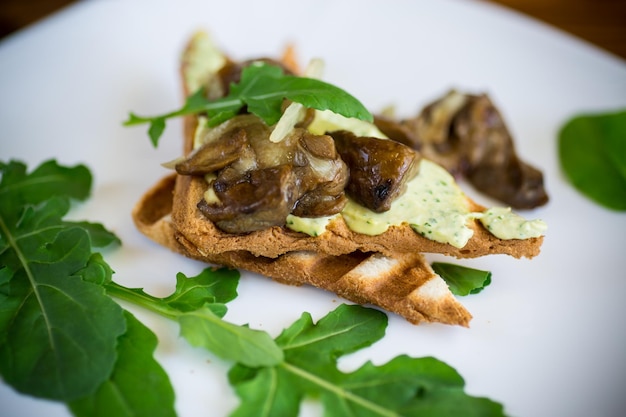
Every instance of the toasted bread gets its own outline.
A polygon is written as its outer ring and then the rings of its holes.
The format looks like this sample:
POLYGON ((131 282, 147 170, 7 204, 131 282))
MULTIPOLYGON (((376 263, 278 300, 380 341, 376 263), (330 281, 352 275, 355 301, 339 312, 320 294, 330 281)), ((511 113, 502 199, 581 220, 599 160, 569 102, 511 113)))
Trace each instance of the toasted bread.
MULTIPOLYGON (((444 280, 435 273, 423 257, 422 253, 438 253, 460 258, 469 258, 493 254, 504 254, 519 258, 523 257, 532 258, 539 253, 543 237, 502 240, 489 233, 478 220, 471 220, 472 235, 467 244, 460 248, 423 237, 407 224, 392 226, 383 234, 369 235, 353 232, 340 215, 335 217, 320 236, 312 236, 278 226, 242 234, 227 233, 221 230, 201 213, 197 206, 207 188, 207 184, 203 177, 172 174, 163 179, 144 195, 133 210, 133 218, 138 229, 154 241, 188 257, 210 263, 248 270, 287 284, 298 285, 309 284, 335 293, 349 300, 363 304, 372 304, 402 316, 412 323, 435 322, 467 326, 472 316, 450 292, 444 280)), ((186 154, 192 151, 197 119, 194 115, 185 118, 183 149, 186 154)), ((481 211, 485 208, 467 198, 467 205, 474 211, 481 211)))
POLYGON ((182 233, 178 229, 171 216, 178 176, 171 175, 164 178, 143 196, 133 210, 133 218, 139 230, 152 240, 185 256, 209 263, 244 269, 261 274, 284 284, 297 285, 310 285, 333 292, 346 299, 357 303, 374 305, 399 315, 416 324, 424 322, 437 322, 454 325, 468 326, 472 316, 450 292, 445 282, 432 269, 419 252, 405 252, 388 256, 374 252, 366 253, 358 251, 335 256, 308 250, 289 251, 275 257, 259 256, 244 250, 235 250, 218 252, 199 248, 182 233))

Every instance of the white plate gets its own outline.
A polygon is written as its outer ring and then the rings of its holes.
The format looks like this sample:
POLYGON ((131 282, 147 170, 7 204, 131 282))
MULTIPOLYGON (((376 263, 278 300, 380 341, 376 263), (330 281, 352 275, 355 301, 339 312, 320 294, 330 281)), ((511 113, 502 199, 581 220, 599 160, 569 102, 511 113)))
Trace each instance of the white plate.
MULTIPOLYGON (((350 91, 374 111, 392 103, 407 116, 452 87, 471 92, 487 92, 499 106, 516 138, 521 156, 544 170, 551 201, 546 207, 523 214, 546 219, 549 227, 541 255, 529 262, 496 255, 463 263, 493 271, 493 284, 482 293, 462 300, 474 315, 470 329, 434 325, 414 326, 392 315, 386 337, 375 345, 341 361, 345 369, 355 368, 369 358, 379 364, 403 352, 417 357, 432 355, 454 366, 466 379, 468 392, 502 402, 512 416, 616 416, 626 408, 625 314, 626 272, 626 214, 608 211, 586 200, 566 183, 556 161, 556 133, 565 119, 578 112, 626 108, 626 63, 544 25, 493 6, 473 1, 267 1, 201 1, 85 1, 4 40, 0 45, 0 158, 18 158, 32 166, 53 156, 65 164, 84 162, 95 172, 94 196, 72 215, 103 223, 122 238, 124 246, 106 255, 119 282, 165 296, 173 289, 175 272, 198 273, 203 266, 150 243, 133 228, 129 213, 137 198, 166 172, 159 164, 179 155, 180 122, 170 123, 158 151, 152 148, 143 128, 124 128, 121 124, 131 109, 146 115, 172 109, 182 103, 176 64, 184 42, 194 29, 208 28, 222 47, 237 58, 278 54, 286 43, 295 42, 302 62, 319 55, 328 64, 325 79, 350 91)), ((134 310, 161 338, 157 356, 175 384, 179 416, 226 415, 239 403, 226 380, 228 364, 190 347, 178 337, 176 327, 150 314, 134 310)), ((243 273, 237 299, 231 303, 227 319, 277 334, 307 310, 319 319, 342 302, 335 295, 310 288, 293 288, 243 273)), ((18 395, 0 383, 1 416, 68 416, 65 406, 18 395)), ((302 415, 319 415, 319 408, 308 402, 302 415)))

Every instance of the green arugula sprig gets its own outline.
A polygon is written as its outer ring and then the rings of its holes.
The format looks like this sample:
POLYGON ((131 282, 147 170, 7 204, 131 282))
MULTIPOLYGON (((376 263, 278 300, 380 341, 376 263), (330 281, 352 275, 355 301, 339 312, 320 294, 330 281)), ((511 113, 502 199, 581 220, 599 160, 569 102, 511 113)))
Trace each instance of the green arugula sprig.
POLYGON ((384 336, 388 317, 380 311, 356 305, 342 305, 314 324, 308 312, 276 338, 277 344, 282 348, 285 358, 283 362, 271 367, 250 368, 238 364, 229 371, 229 379, 242 403, 230 416, 235 417, 258 416, 297 416, 300 404, 305 397, 319 398, 324 406, 324 415, 329 417, 358 416, 456 416, 460 415, 487 416, 504 416, 502 405, 488 399, 470 396, 464 392, 464 380, 453 368, 435 358, 414 358, 404 355, 398 356, 385 364, 377 366, 369 362, 353 372, 345 373, 337 369, 337 358, 373 344, 384 336))
POLYGON ((89 195, 92 178, 86 167, 65 168, 50 160, 26 176, 26 165, 18 162, 0 163, 2 177, 0 187, 0 371, 5 381, 21 392, 36 396, 64 401, 78 398, 92 392, 108 377, 116 359, 117 338, 126 331, 126 323, 121 308, 106 295, 102 287, 80 279, 80 271, 86 268, 91 258, 91 247, 116 242, 116 236, 103 232, 102 226, 72 223, 62 220, 70 207, 70 198, 84 199, 89 195), (98 237, 91 235, 92 230, 98 230, 98 237))
POLYGON ((0 162, 0 367, 0 374, 6 383, 25 394, 69 403, 76 416, 92 416, 95 408, 106 415, 173 415, 174 394, 169 379, 152 356, 156 344, 154 335, 113 300, 112 295, 180 322, 182 334, 191 344, 209 349, 219 356, 254 366, 269 366, 282 360, 282 353, 268 334, 220 320, 226 312, 225 303, 235 298, 239 275, 237 271, 208 269, 193 279, 179 273, 175 293, 163 299, 153 297, 138 289, 129 289, 112 282, 112 270, 99 254, 91 249, 120 243, 118 238, 99 224, 64 221, 73 199, 84 200, 89 196, 92 178, 85 166, 65 167, 48 160, 28 175, 24 163, 13 161, 8 163, 0 162), (139 366, 151 376, 138 385, 131 370, 139 366), (237 339, 237 343, 224 350, 221 338, 237 339), (161 410, 155 414, 146 411, 161 410))
POLYGON ((215 126, 233 117, 246 107, 247 111, 258 116, 269 126, 274 125, 282 115, 282 107, 284 99, 300 103, 306 107, 321 110, 330 110, 343 116, 372 121, 373 117, 361 102, 345 91, 331 84, 316 79, 286 75, 280 67, 258 62, 243 69, 240 82, 231 84, 228 96, 211 101, 205 97, 204 89, 199 90, 187 98, 183 107, 175 111, 158 116, 144 117, 131 113, 124 125, 129 126, 150 123, 148 133, 152 143, 156 147, 165 128, 167 119, 193 114, 206 113, 209 118, 209 125, 215 126))
POLYGON ((151 296, 140 289, 129 289, 113 282, 106 286, 107 291, 111 296, 134 303, 179 323, 181 328, 181 334, 191 345, 204 348, 224 359, 245 363, 249 366, 271 366, 283 360, 282 352, 267 333, 230 323, 221 319, 227 311, 224 303, 235 298, 239 275, 238 271, 225 269, 215 270, 207 269, 204 273, 193 279, 187 278, 184 274, 178 273, 176 290, 173 294, 163 299, 151 296))
POLYGON ((368 363, 352 373, 342 373, 335 365, 339 357, 371 345, 384 336, 387 320, 385 313, 363 307, 342 305, 315 324, 307 312, 273 341, 267 333, 228 323, 222 319, 227 310, 225 304, 235 298, 239 275, 236 270, 207 268, 194 278, 178 273, 174 293, 164 298, 151 296, 141 289, 123 287, 112 280, 113 271, 100 254, 92 250, 121 242, 99 223, 64 221, 73 199, 84 200, 89 196, 92 179, 89 170, 81 165, 69 168, 48 160, 28 175, 24 163, 0 163, 0 373, 4 381, 25 394, 66 402, 74 416, 129 416, 173 417, 175 393, 167 375, 153 356, 157 343, 156 336, 129 312, 122 309, 111 297, 121 299, 179 322, 182 336, 193 345, 202 347, 235 364, 229 374, 229 380, 242 402, 232 416, 296 415, 303 397, 320 397, 328 416, 351 415, 379 416, 414 415, 465 415, 502 416, 502 406, 487 399, 469 396, 463 391, 464 381, 451 367, 433 358, 415 359, 402 355, 379 367, 368 363))
POLYGON ((622 211, 626 210, 626 110, 616 112, 579 115, 567 121, 562 127, 558 134, 558 151, 559 159, 562 169, 572 185, 584 195, 602 206, 615 210, 622 211))

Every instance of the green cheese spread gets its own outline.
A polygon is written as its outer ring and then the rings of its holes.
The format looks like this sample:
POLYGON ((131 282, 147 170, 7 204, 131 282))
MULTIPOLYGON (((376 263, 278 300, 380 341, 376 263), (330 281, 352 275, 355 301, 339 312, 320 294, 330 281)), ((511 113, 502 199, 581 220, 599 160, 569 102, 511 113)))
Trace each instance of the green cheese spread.
MULTIPOLYGON (((391 225, 408 224, 418 233, 427 238, 461 248, 465 246, 474 233, 468 225, 472 219, 479 219, 488 230, 497 237, 503 239, 524 239, 541 236, 546 229, 545 223, 540 220, 529 221, 514 213, 508 208, 492 208, 482 212, 472 212, 469 208, 466 197, 453 178, 445 169, 431 161, 422 159, 419 174, 407 184, 406 192, 392 203, 390 210, 382 213, 376 213, 350 200, 341 214, 350 229, 356 232, 369 235, 383 234, 391 225)), ((287 227, 316 237, 324 231, 320 228, 329 222, 328 217, 323 223, 317 219, 297 218, 291 215, 287 223, 287 227)))

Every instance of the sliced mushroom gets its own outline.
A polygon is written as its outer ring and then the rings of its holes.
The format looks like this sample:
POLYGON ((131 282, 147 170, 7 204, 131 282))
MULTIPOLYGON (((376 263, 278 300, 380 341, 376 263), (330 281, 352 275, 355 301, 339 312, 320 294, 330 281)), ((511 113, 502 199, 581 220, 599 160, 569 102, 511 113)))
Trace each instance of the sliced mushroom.
POLYGON ((381 115, 374 115, 374 124, 390 139, 401 143, 419 151, 421 146, 421 143, 414 128, 406 123, 403 123, 389 117, 381 115))
POLYGON ((549 200, 544 187, 542 173, 538 170, 520 159, 515 150, 513 140, 500 114, 486 95, 471 97, 468 105, 463 108, 455 118, 454 133, 463 145, 466 162, 465 174, 469 181, 479 190, 518 209, 527 209, 543 205, 549 200))
MULTIPOLYGON (((236 157, 216 170, 216 178, 211 184, 213 197, 210 201, 202 200, 198 205, 200 211, 221 229, 230 233, 244 233, 284 224, 289 213, 304 217, 320 217, 338 213, 346 204, 344 189, 348 181, 348 169, 336 150, 334 140, 327 135, 316 136, 298 127, 280 143, 273 143, 268 140, 269 132, 263 122, 258 119, 255 123, 238 122, 235 129, 223 129, 222 136, 214 138, 205 146, 216 148, 205 152, 206 159, 213 160, 224 153, 219 150, 228 145, 243 143, 238 154, 234 146, 228 147, 236 157)), ((186 163, 198 163, 199 157, 190 157, 186 163)), ((199 168, 195 167, 184 172, 201 172, 199 168)), ((211 167, 219 166, 215 160, 211 167)))
POLYGON ((213 188, 220 202, 209 204, 203 199, 198 205, 199 210, 210 220, 214 222, 220 229, 229 233, 245 233, 274 226, 282 226, 288 214, 292 211, 298 196, 297 183, 293 169, 288 164, 275 167, 252 170, 235 179, 218 177, 213 184, 213 188))
POLYGON ((182 175, 202 175, 219 170, 238 160, 244 149, 248 145, 246 131, 242 128, 230 130, 213 142, 206 143, 194 151, 186 158, 175 165, 176 171, 182 175))
POLYGON ((303 193, 298 199, 292 213, 293 214, 300 217, 316 217, 329 216, 340 212, 345 206, 347 202, 344 190, 348 182, 349 176, 349 172, 346 164, 338 157, 331 160, 314 160, 313 164, 295 168, 298 175, 300 189, 303 193), (321 170, 320 165, 326 165, 325 169, 321 170), (316 169, 311 168, 316 165, 316 169))
POLYGON ((473 186, 488 195, 517 209, 533 208, 547 203, 548 197, 544 187, 543 175, 540 171, 521 160, 516 152, 513 140, 500 113, 487 95, 470 95, 451 90, 448 94, 425 107, 417 117, 396 122, 382 117, 376 118, 376 124, 388 136, 421 151, 423 156, 438 163, 454 175, 466 177, 473 186))
POLYGON ((296 129, 294 134, 299 135, 298 150, 294 155, 294 163, 298 166, 297 170, 302 194, 294 208, 293 214, 302 217, 317 217, 333 215, 340 212, 347 202, 344 191, 349 179, 349 170, 337 151, 333 138, 327 135, 314 135, 303 129, 296 129))
POLYGON ((341 212, 347 203, 347 199, 344 192, 337 194, 328 194, 321 187, 305 194, 299 198, 292 212, 293 215, 301 217, 314 217, 312 218, 329 216, 341 212))
POLYGON ((330 133, 334 140, 338 153, 349 168, 350 178, 345 191, 359 203, 376 212, 383 212, 389 210, 393 201, 405 191, 406 182, 415 177, 419 170, 420 155, 407 146, 395 141, 370 137, 358 137, 347 131, 336 131, 330 133))
POLYGON ((300 143, 304 150, 313 157, 327 159, 337 159, 337 154, 336 147, 333 138, 328 135, 314 135, 305 130, 297 130, 300 135, 300 143))
POLYGON ((252 139, 269 134, 269 129, 258 117, 251 115, 238 115, 216 127, 203 131, 198 140, 201 145, 181 161, 175 165, 176 171, 182 175, 202 175, 219 170, 234 163, 242 172, 256 167, 256 159, 250 146, 252 139))

